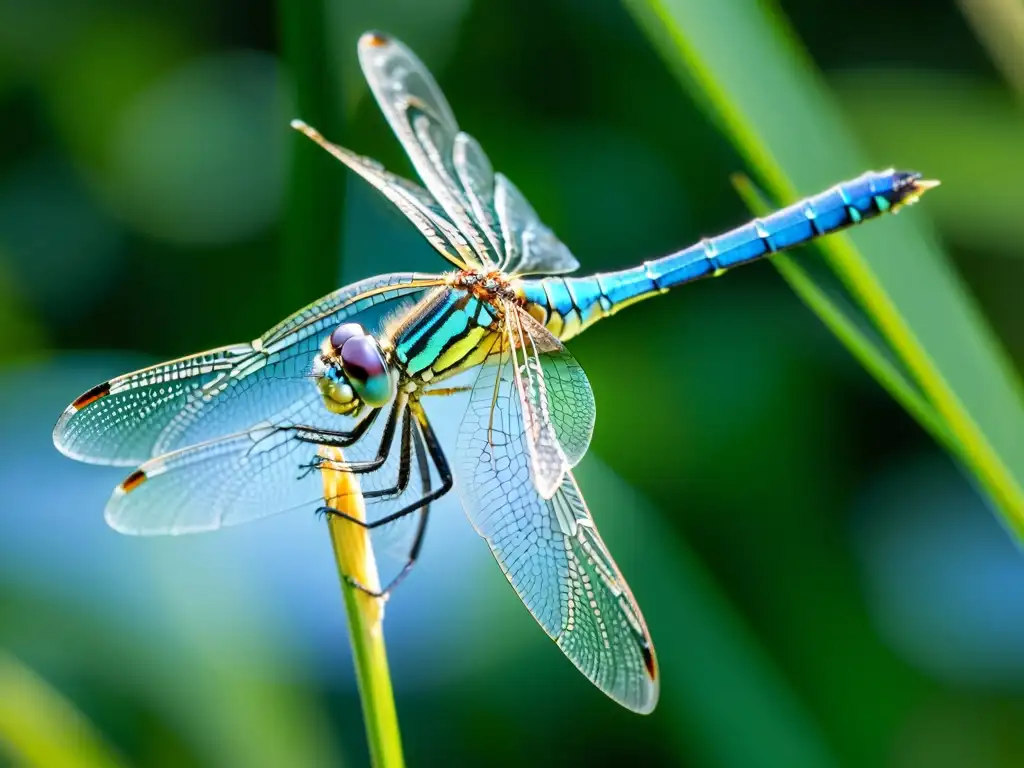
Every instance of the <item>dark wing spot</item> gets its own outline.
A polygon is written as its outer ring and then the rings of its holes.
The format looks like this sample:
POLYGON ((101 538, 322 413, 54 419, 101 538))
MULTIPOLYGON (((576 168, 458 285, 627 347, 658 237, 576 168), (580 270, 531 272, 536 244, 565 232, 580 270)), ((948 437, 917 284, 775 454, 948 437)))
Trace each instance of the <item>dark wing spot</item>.
POLYGON ((652 680, 657 678, 656 663, 651 649, 648 645, 644 645, 641 649, 645 665, 649 675, 652 680))
POLYGON ((374 47, 382 47, 388 43, 389 41, 387 37, 381 33, 376 31, 371 31, 364 34, 361 41, 366 45, 374 47))
POLYGON ((72 407, 77 410, 81 410, 96 401, 110 394, 110 382, 105 382, 94 387, 82 395, 73 402, 72 407))
POLYGON ((124 493, 130 492, 138 487, 147 480, 147 476, 144 470, 138 469, 129 475, 120 485, 120 490, 124 493))

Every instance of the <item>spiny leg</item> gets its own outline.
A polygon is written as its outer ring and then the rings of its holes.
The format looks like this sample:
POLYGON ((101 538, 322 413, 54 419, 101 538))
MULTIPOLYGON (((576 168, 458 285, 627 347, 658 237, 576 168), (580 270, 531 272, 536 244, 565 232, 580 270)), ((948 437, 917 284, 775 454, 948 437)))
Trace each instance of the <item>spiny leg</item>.
MULTIPOLYGON (((346 448, 352 445, 360 439, 376 421, 382 409, 376 407, 360 421, 348 432, 340 432, 301 425, 283 427, 279 429, 296 432, 299 439, 328 447, 346 448)), ((314 461, 300 467, 302 471, 298 479, 302 479, 312 472, 320 468, 320 461, 314 461)))
POLYGON ((449 396, 454 394, 468 392, 472 390, 472 386, 458 386, 456 387, 451 387, 437 388, 423 391, 422 396, 449 396))
MULTIPOLYGON (((364 499, 383 499, 402 496, 408 486, 411 469, 408 451, 402 447, 410 442, 412 429, 412 420, 409 409, 405 407, 402 411, 402 432, 399 438, 400 448, 398 475, 396 482, 393 486, 367 491, 358 491, 364 499)), ((328 459, 314 460, 307 469, 314 468, 320 471, 360 471, 349 469, 353 464, 342 461, 332 461, 328 459)), ((382 444, 378 452, 379 456, 390 456, 391 446, 389 442, 386 447, 382 444)), ((317 510, 317 514, 324 514, 322 508, 317 510)))
MULTIPOLYGON (((426 504, 419 511, 419 518, 411 546, 405 563, 400 571, 386 586, 379 590, 374 590, 365 586, 353 577, 345 574, 345 579, 354 587, 374 597, 386 600, 394 589, 405 579, 415 565, 425 537, 425 533, 431 505, 426 504)), ((421 435, 417 430, 412 437, 417 462, 422 481, 422 490, 425 495, 429 494, 431 489, 430 468, 421 435)))
MULTIPOLYGON (((396 397, 386 423, 376 457, 370 461, 356 462, 335 461, 319 457, 303 467, 307 472, 313 469, 341 471, 355 473, 369 473, 377 470, 385 463, 389 455, 399 417, 408 402, 408 395, 402 391, 396 397)), ((300 430, 299 439, 329 447, 346 447, 355 441, 350 441, 344 446, 329 440, 331 433, 320 430, 300 430), (326 435, 328 440, 323 440, 326 435)))
POLYGON ((369 498, 379 499, 396 497, 404 493, 409 483, 411 468, 409 453, 406 447, 411 440, 412 428, 412 420, 409 409, 406 407, 403 412, 402 419, 402 430, 399 440, 399 462, 397 482, 389 488, 380 489, 362 492, 364 499, 369 498))
MULTIPOLYGON (((365 491, 360 489, 355 491, 365 499, 384 499, 394 497, 399 497, 404 493, 408 486, 411 470, 411 463, 409 453, 409 445, 412 438, 412 421, 409 408, 405 407, 402 413, 402 430, 399 439, 399 459, 398 476, 394 485, 384 488, 365 491)), ((329 471, 348 472, 349 463, 342 461, 334 461, 324 458, 316 467, 322 471, 329 471)), ((326 515, 331 508, 329 503, 343 497, 339 496, 327 500, 328 506, 321 507, 316 510, 316 515, 326 515)), ((335 514, 350 520, 366 527, 365 522, 351 517, 339 510, 334 510, 335 514)), ((391 448, 390 443, 385 450, 384 445, 378 450, 380 454, 390 455, 391 448)))
MULTIPOLYGON (((420 433, 426 445, 426 453, 432 461, 442 483, 437 489, 431 489, 429 467, 420 447, 417 456, 424 485, 424 495, 419 499, 392 513, 372 522, 368 522, 328 506, 319 508, 317 513, 338 516, 367 530, 372 530, 400 519, 418 510, 428 508, 430 504, 448 493, 453 486, 453 477, 439 442, 419 402, 410 402, 409 407, 417 421, 418 433, 415 432, 418 447, 420 433)), ((386 594, 409 572, 419 553, 425 532, 427 512, 425 511, 420 520, 406 567, 381 593, 386 594)), ((381 597, 346 575, 346 579, 356 587, 375 596, 381 597)), ((413 445, 411 440, 401 447, 407 459, 413 445)))

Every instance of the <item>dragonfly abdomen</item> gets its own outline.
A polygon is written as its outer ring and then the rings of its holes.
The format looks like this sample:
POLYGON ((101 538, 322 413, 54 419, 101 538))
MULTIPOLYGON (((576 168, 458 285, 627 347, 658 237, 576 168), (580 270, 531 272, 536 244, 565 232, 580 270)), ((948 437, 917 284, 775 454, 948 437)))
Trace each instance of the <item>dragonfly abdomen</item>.
POLYGON ((520 289, 530 312, 563 341, 575 336, 594 322, 638 301, 701 278, 720 275, 730 268, 750 262, 896 210, 914 201, 937 182, 922 181, 919 174, 891 170, 883 172, 870 172, 718 236, 705 239, 684 250, 625 270, 579 278, 550 278, 522 283, 520 289))

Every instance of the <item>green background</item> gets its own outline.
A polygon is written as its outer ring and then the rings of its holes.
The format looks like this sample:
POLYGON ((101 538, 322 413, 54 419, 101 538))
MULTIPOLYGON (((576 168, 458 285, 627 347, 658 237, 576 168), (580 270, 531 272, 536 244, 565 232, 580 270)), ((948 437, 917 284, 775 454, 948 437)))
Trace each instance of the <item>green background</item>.
MULTIPOLYGON (((400 37, 428 63, 466 128, 590 271, 630 266, 741 223, 749 216, 729 177, 748 168, 702 96, 681 86, 628 10, 609 0, 327 0, 318 24, 285 3, 2 0, 0 14, 0 755, 13 763, 290 766, 364 764, 366 749, 329 543, 322 521, 285 516, 213 535, 162 540, 126 539, 105 528, 101 508, 123 471, 73 464, 53 449, 49 431, 63 407, 90 385, 142 364, 256 336, 284 315, 344 282, 390 270, 443 268, 444 264, 375 193, 287 128, 295 116, 406 176, 412 171, 361 82, 354 51, 359 32, 376 27, 400 37)), ((1024 561, 971 480, 864 371, 766 263, 634 307, 571 342, 593 385, 599 413, 592 449, 578 474, 592 511, 648 619, 664 677, 661 704, 648 719, 622 711, 588 684, 533 624, 453 500, 436 506, 422 562, 388 605, 386 629, 406 755, 410 764, 797 766, 1014 766, 1024 763, 1024 561)), ((909 226, 928 227, 1019 371, 1024 354, 1021 308, 1024 130, 1020 3, 706 2, 708 74, 745 87, 793 141, 830 142, 836 115, 874 168, 909 167, 945 183, 898 220, 873 223, 872 249, 909 226), (805 53, 798 67, 830 100, 821 126, 795 117, 763 54, 730 18, 786 20, 805 53)), ((842 155, 835 160, 844 177, 862 172, 842 155)))

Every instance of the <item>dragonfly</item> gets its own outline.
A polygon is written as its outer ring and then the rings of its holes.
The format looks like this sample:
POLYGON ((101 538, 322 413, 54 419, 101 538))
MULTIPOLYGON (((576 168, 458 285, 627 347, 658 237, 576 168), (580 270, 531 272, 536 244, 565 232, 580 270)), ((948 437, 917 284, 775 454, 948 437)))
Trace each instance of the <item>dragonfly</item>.
POLYGON ((115 490, 105 509, 106 521, 118 531, 141 536, 215 530, 287 511, 305 510, 346 517, 370 531, 405 520, 414 520, 402 568, 390 583, 371 593, 385 598, 408 573, 419 555, 431 505, 452 490, 518 596, 548 635, 589 680, 619 704, 641 714, 653 711, 659 695, 658 666, 650 633, 632 593, 597 529, 572 472, 589 448, 596 412, 591 384, 564 342, 633 303, 905 207, 937 184, 909 171, 870 172, 684 250, 619 271, 571 277, 580 264, 506 176, 495 172, 480 143, 459 128, 448 102, 424 64, 399 40, 370 31, 358 40, 359 61, 371 91, 423 184, 414 183, 328 140, 300 120, 294 126, 374 187, 411 222, 451 268, 437 273, 406 272, 377 276, 344 287, 299 310, 251 342, 225 346, 120 375, 83 393, 62 413, 52 435, 59 451, 79 461, 136 467, 115 490), (344 499, 324 496, 323 472, 356 472, 369 517, 359 521, 342 510, 344 499), (431 398, 459 397, 463 414, 453 444, 441 444, 429 415, 431 398))

